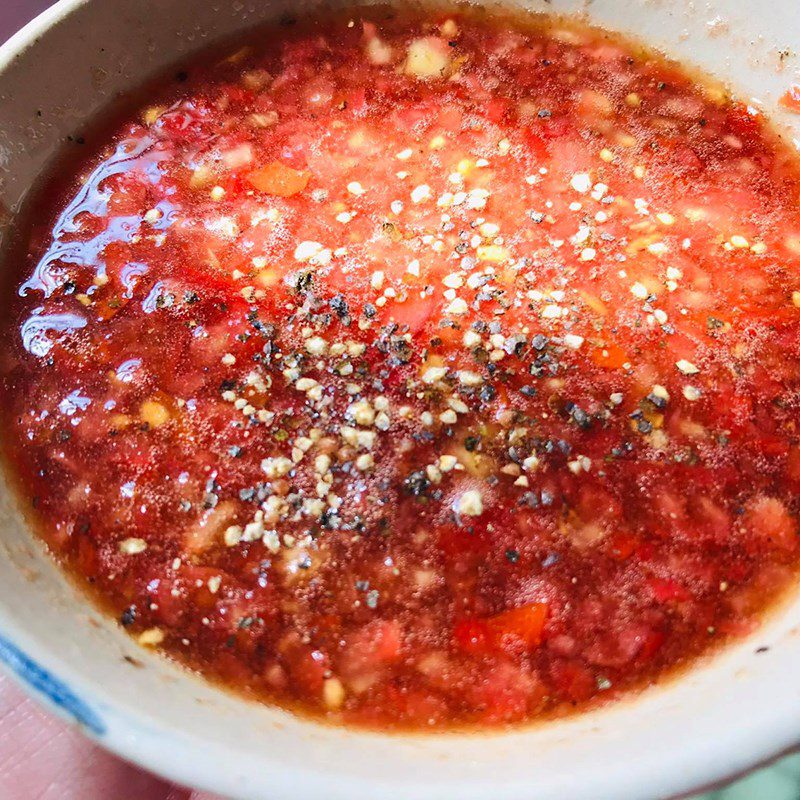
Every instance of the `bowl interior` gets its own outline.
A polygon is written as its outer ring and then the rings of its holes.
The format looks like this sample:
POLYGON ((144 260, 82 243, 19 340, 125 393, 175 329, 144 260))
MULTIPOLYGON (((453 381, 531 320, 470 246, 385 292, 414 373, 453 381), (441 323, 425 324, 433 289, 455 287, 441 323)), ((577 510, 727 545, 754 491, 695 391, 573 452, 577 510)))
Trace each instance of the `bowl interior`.
MULTIPOLYGON (((0 658, 39 693, 115 751, 173 779, 241 798, 326 797, 335 800, 370 798, 562 798, 583 796, 611 800, 672 796, 744 769, 800 740, 800 635, 800 599, 790 601, 748 640, 701 665, 680 680, 613 707, 541 727, 493 735, 387 736, 320 726, 225 694, 138 648, 119 629, 94 610, 60 574, 27 529, 8 487, 0 484, 0 658)), ((0 240, 35 180, 73 132, 105 104, 191 51, 287 11, 296 15, 313 6, 307 1, 129 0, 63 0, 0 50, 0 240)), ((583 14, 592 22, 631 34, 729 82, 740 96, 769 113, 800 146, 800 120, 779 111, 776 101, 799 71, 791 44, 800 44, 800 20, 794 0, 772 0, 768 14, 753 15, 754 6, 741 0, 717 0, 709 4, 639 0, 534 0, 519 5, 529 10, 583 14)))

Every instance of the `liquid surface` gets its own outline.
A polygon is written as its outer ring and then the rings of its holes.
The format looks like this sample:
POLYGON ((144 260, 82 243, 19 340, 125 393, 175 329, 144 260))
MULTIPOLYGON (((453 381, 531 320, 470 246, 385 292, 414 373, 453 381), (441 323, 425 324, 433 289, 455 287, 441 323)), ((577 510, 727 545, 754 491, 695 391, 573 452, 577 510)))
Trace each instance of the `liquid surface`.
POLYGON ((800 327, 799 169, 756 113, 643 49, 591 30, 555 23, 528 28, 471 17, 393 18, 375 11, 282 27, 218 58, 203 57, 161 85, 45 195, 30 226, 3 337, 4 433, 8 455, 48 545, 69 571, 83 579, 135 638, 247 694, 331 720, 389 728, 508 724, 585 707, 647 685, 716 645, 754 630, 767 603, 793 582, 798 554, 800 327))

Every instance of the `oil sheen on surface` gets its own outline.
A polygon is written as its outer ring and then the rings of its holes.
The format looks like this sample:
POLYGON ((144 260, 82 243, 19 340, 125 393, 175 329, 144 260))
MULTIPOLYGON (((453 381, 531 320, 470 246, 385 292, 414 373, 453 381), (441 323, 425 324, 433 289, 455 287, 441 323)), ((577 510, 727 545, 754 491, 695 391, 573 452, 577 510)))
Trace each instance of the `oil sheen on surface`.
POLYGON ((648 684, 718 644, 751 632, 770 601, 793 582, 798 554, 800 331, 799 167, 757 113, 639 47, 575 25, 500 23, 479 15, 399 17, 375 10, 284 25, 170 75, 102 136, 71 143, 70 170, 48 186, 24 232, 3 333, 3 427, 9 459, 49 546, 139 641, 249 695, 335 721, 393 729, 508 724, 587 707, 648 684))

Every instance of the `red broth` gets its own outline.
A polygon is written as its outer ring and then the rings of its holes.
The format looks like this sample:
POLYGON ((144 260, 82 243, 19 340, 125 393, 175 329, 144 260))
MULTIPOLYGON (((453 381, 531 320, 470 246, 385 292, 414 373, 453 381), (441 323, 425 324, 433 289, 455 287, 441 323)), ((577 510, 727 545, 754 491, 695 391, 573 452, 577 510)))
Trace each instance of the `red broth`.
POLYGON ((47 186, 24 233, 17 280, 3 330, 3 433, 13 473, 53 555, 101 600, 137 640, 251 696, 330 720, 386 728, 508 724, 583 708, 648 685, 717 645, 754 631, 767 605, 794 582, 798 557, 800 337, 800 175, 796 161, 757 112, 650 52, 602 32, 552 21, 534 25, 477 16, 398 16, 375 10, 279 27, 167 77, 94 144, 72 144, 68 173, 47 186))

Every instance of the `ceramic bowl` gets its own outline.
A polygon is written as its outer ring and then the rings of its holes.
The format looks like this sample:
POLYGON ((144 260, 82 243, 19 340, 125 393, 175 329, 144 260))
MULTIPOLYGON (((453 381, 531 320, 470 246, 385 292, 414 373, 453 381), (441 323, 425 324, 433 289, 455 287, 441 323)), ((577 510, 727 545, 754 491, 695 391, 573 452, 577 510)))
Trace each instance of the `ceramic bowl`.
MULTIPOLYGON (((54 710, 78 723, 103 746, 171 780, 244 800, 424 800, 571 800, 640 800, 678 795, 738 773, 800 743, 800 599, 787 603, 752 637, 710 659, 678 679, 608 708, 551 724, 493 734, 387 735, 323 726, 224 693, 137 646, 111 621, 104 618, 66 581, 27 528, 7 487, 0 482, 0 661, 54 710)), ((97 109, 191 51, 284 12, 303 13, 307 0, 62 0, 0 48, 0 223, 7 224, 68 134, 76 134, 97 109)), ((795 0, 774 0, 760 6, 741 0, 553 0, 547 3, 530 0, 529 10, 583 14, 592 22, 632 34, 729 82, 740 96, 774 117, 789 137, 800 136, 797 120, 781 117, 776 100, 797 75, 800 62, 792 53, 800 44, 800 18, 795 0)))

